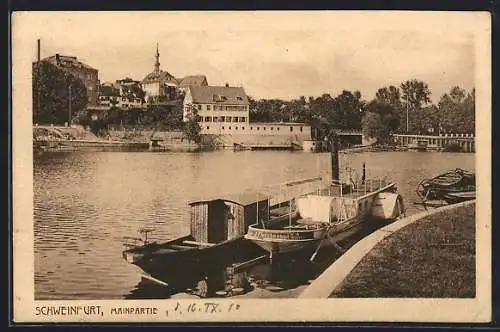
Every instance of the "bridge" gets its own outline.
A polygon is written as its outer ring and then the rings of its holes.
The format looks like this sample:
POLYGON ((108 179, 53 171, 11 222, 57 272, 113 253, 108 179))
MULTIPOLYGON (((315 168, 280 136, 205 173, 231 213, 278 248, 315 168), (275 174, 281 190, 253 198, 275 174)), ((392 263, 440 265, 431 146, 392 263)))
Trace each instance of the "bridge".
POLYGON ((458 144, 463 152, 475 152, 475 138, 473 134, 466 134, 463 133, 459 134, 453 134, 431 135, 422 135, 400 134, 396 134, 393 136, 394 140, 398 145, 410 148, 419 144, 427 150, 443 150, 448 144, 458 144))

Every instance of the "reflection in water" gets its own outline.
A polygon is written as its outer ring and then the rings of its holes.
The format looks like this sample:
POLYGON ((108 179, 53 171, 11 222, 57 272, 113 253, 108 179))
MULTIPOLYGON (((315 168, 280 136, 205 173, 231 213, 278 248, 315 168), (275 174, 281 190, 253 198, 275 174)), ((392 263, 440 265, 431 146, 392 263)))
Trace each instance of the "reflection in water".
MULTIPOLYGON (((217 296, 218 291, 228 292, 228 277, 219 270, 209 274, 184 276, 185 284, 173 285, 173 289, 149 290, 140 279, 136 269, 122 259, 122 237, 135 236, 140 228, 151 227, 156 229, 150 239, 163 242, 189 233, 189 213, 187 202, 203 197, 222 196, 247 190, 256 190, 265 186, 329 173, 330 159, 328 154, 298 153, 267 151, 258 152, 246 151, 235 153, 229 150, 208 153, 84 152, 42 154, 34 158, 34 213, 35 295, 36 300, 55 299, 118 299, 124 297, 167 297, 193 292, 202 296, 217 296)), ((348 164, 359 172, 364 161, 367 166, 367 176, 387 175, 395 181, 405 200, 409 213, 414 213, 423 208, 412 203, 418 199, 414 190, 419 181, 457 167, 474 170, 475 154, 393 152, 342 154, 340 162, 343 167, 348 164)), ((321 269, 318 264, 309 266, 288 265, 273 262, 273 266, 260 264, 232 275, 232 289, 242 288, 250 295, 259 287, 278 291, 305 284, 321 269)))

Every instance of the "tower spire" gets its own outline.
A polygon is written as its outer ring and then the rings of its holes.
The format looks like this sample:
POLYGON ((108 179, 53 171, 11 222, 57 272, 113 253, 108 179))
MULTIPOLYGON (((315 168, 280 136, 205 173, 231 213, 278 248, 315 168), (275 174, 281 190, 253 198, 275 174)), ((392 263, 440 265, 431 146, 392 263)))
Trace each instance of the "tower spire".
POLYGON ((160 56, 158 46, 158 42, 157 44, 156 53, 155 58, 156 56, 156 61, 154 65, 154 72, 159 73, 160 71, 160 65, 159 58, 160 56))

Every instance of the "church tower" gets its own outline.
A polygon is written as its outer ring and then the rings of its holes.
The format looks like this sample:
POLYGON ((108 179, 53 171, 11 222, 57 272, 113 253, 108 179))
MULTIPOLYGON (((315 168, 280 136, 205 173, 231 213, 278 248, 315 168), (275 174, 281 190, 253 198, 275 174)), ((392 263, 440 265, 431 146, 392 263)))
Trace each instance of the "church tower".
POLYGON ((154 65, 154 71, 155 73, 159 73, 160 71, 160 65, 159 58, 160 56, 158 47, 158 43, 157 42, 156 56, 155 54, 156 60, 156 61, 154 65))

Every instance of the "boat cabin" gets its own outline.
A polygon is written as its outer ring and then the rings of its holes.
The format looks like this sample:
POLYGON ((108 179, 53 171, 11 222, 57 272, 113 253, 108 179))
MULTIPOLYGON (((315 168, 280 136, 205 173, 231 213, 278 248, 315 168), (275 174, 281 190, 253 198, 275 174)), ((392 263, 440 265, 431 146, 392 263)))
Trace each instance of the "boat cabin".
POLYGON ((296 202, 298 211, 302 219, 306 220, 308 219, 315 222, 329 223, 349 219, 357 215, 357 200, 352 198, 344 197, 335 197, 320 195, 308 195, 303 197, 297 198, 296 202))
POLYGON ((269 198, 263 194, 255 193, 246 193, 230 197, 202 200, 189 203, 190 207, 190 227, 191 235, 196 242, 215 244, 239 238, 245 235, 248 229, 248 225, 265 222, 269 219, 269 198))

